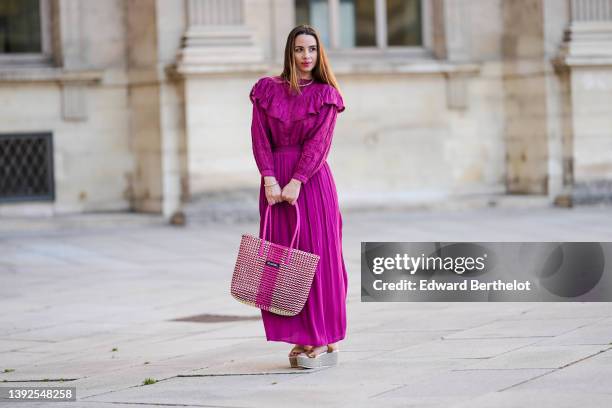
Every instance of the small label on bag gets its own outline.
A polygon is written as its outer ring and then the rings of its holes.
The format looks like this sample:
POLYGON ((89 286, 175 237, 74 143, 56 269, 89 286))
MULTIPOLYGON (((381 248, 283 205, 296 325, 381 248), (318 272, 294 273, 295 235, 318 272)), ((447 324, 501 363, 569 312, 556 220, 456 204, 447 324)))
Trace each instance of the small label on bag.
POLYGON ((277 268, 279 268, 280 264, 269 260, 267 262, 266 260, 266 265, 277 268))

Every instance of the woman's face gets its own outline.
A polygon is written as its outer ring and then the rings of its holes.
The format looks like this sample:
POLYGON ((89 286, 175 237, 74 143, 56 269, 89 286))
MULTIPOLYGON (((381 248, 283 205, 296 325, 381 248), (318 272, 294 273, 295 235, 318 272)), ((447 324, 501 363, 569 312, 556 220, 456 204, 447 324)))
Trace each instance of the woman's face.
POLYGON ((294 55, 295 63, 298 68, 300 77, 307 79, 311 78, 311 72, 317 63, 318 51, 315 37, 308 34, 300 34, 295 39, 293 54, 294 55))

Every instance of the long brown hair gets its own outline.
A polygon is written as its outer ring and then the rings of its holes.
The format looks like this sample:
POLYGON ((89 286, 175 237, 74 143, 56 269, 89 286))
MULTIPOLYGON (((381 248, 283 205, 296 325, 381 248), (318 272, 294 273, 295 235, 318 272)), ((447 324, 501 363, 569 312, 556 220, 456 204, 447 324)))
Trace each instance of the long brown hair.
POLYGON ((298 74, 293 51, 295 44, 295 40, 298 35, 305 34, 315 37, 317 48, 317 59, 314 67, 312 71, 312 76, 315 81, 329 84, 340 91, 338 84, 332 70, 324 48, 317 30, 313 27, 308 25, 299 25, 292 29, 287 38, 284 55, 284 68, 280 77, 289 82, 290 88, 297 93, 301 93, 298 80, 298 74))

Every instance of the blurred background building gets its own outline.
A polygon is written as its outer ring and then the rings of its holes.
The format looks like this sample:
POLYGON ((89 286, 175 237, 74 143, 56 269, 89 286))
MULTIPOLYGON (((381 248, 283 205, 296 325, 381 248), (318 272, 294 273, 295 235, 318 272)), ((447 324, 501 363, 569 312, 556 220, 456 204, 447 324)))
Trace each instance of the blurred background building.
POLYGON ((321 32, 346 103, 347 110, 339 116, 330 161, 342 204, 385 202, 426 203, 479 195, 517 194, 538 195, 560 205, 606 201, 612 199, 612 0, 102 0, 0 0, 0 216, 122 210, 176 214, 188 200, 205 193, 259 188, 259 176, 252 157, 250 134, 251 106, 247 93, 259 76, 280 74, 286 35, 296 23, 310 23, 321 32))

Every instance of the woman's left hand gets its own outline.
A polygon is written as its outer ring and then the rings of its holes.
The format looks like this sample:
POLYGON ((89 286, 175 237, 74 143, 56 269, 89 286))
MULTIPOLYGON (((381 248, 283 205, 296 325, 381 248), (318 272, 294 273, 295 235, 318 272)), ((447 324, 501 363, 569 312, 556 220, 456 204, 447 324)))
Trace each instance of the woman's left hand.
POLYGON ((284 186, 281 192, 281 199, 288 202, 292 205, 294 205, 298 198, 300 192, 301 186, 301 181, 292 178, 288 184, 284 186))

